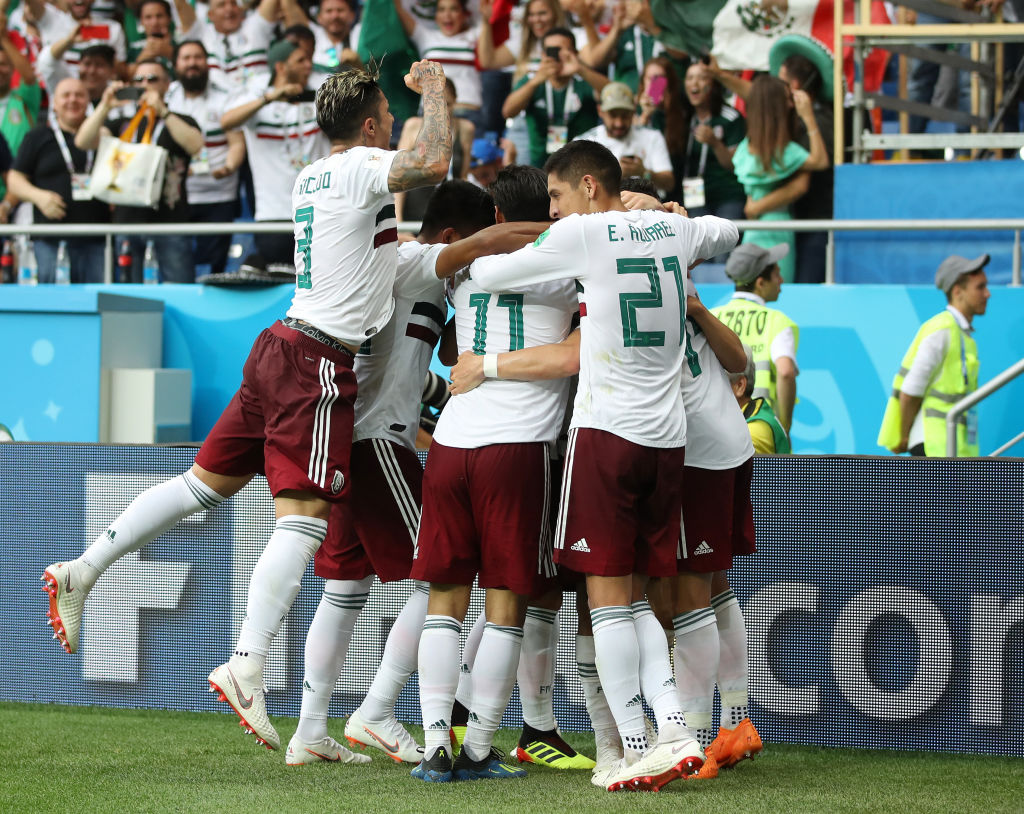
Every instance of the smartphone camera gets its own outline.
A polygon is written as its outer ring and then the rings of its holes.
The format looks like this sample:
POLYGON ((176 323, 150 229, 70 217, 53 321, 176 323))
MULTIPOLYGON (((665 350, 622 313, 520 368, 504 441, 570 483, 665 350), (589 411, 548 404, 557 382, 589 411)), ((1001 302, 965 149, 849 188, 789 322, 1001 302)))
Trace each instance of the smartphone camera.
POLYGON ((560 51, 561 49, 557 46, 549 46, 545 48, 545 52, 546 56, 556 61, 560 61, 560 51))
POLYGON ((134 102, 139 100, 144 93, 144 89, 141 88, 128 86, 118 89, 115 93, 115 98, 119 100, 133 101, 134 102))

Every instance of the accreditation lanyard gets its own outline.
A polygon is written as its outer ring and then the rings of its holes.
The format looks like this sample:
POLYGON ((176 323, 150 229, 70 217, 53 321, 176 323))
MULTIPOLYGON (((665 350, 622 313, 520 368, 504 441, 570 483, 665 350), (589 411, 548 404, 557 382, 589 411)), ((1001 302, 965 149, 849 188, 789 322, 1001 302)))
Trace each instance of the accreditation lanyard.
MULTIPOLYGON (((562 116, 562 126, 567 128, 569 120, 574 107, 581 104, 575 90, 574 83, 571 79, 566 90, 566 95, 564 100, 562 116)), ((554 104, 553 89, 551 83, 545 81, 546 101, 548 114, 549 124, 554 120, 554 104)))
POLYGON ((83 173, 76 172, 64 132, 56 122, 51 122, 51 127, 71 180, 72 200, 77 201, 91 200, 92 196, 90 190, 90 177, 93 165, 95 151, 91 150, 86 152, 86 165, 83 173))
POLYGON ((637 74, 642 77, 645 64, 643 53, 643 32, 639 25, 633 25, 634 50, 636 67, 637 74))
MULTIPOLYGON (((696 176, 703 177, 706 167, 708 152, 708 144, 704 143, 701 150, 698 169, 696 176)), ((694 133, 695 127, 704 123, 694 118, 690 130, 686 155, 688 163, 694 142, 694 133)), ((710 118, 707 123, 710 123, 710 118)))

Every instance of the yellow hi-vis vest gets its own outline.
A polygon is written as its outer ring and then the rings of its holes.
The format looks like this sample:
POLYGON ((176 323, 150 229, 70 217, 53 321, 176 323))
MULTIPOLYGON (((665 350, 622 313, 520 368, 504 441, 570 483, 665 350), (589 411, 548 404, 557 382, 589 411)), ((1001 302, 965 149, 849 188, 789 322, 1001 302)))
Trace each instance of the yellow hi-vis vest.
POLYGON ((799 328, 790 318, 780 311, 744 298, 734 298, 726 304, 711 309, 712 313, 739 336, 741 340, 752 348, 755 367, 755 378, 752 399, 766 398, 774 405, 776 401, 776 369, 771 359, 771 345, 776 336, 787 327, 792 327, 795 347, 799 341, 799 328))
MULTIPOLYGON (((922 402, 925 455, 929 457, 944 457, 946 453, 946 416, 950 408, 965 396, 977 389, 979 364, 976 341, 961 329, 954 316, 947 310, 926 321, 918 331, 893 380, 893 387, 883 419, 878 438, 878 444, 892 451, 899 442, 901 419, 899 396, 904 379, 912 366, 922 340, 929 335, 941 331, 948 331, 950 339, 944 358, 925 394, 922 402)), ((973 457, 979 454, 976 427, 971 416, 966 413, 959 416, 957 422, 957 457, 973 457)))

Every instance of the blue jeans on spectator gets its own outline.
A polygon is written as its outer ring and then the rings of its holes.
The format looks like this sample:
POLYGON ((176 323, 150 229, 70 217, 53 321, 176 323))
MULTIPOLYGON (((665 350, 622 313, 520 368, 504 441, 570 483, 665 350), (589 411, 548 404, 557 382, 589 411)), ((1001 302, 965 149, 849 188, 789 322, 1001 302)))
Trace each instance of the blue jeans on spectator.
MULTIPOLYGON (((66 240, 71 268, 71 283, 104 283, 104 260, 105 240, 101 238, 70 238, 66 240)), ((56 261, 60 240, 39 238, 33 241, 34 250, 38 272, 39 283, 54 283, 56 261)))
MULTIPOLYGON (((197 235, 194 239, 195 265, 210 265, 210 273, 222 273, 225 268, 232 237, 231 233, 221 235, 197 235)), ((240 210, 239 199, 229 201, 200 204, 190 204, 190 222, 202 223, 232 222, 238 217, 240 210)))
POLYGON ((482 138, 487 133, 495 133, 500 137, 505 131, 505 119, 502 114, 501 110, 503 102, 512 90, 512 74, 503 70, 486 70, 481 73, 483 92, 482 119, 482 129, 477 131, 476 138, 482 138))
MULTIPOLYGON (((195 283, 195 266, 193 258, 192 238, 186 235, 168 235, 152 237, 159 269, 159 279, 161 283, 195 283)), ((130 279, 124 282, 143 283, 143 264, 146 241, 146 236, 127 236, 119 235, 116 237, 115 252, 125 239, 130 241, 132 253, 132 264, 130 270, 130 279)))

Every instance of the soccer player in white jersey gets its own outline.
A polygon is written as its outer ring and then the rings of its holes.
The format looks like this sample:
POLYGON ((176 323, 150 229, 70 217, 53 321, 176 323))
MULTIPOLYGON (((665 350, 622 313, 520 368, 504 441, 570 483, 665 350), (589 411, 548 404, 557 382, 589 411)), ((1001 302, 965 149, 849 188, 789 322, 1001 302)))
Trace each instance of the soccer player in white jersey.
POLYGON ((69 653, 77 648, 84 597, 102 572, 119 557, 138 549, 183 518, 215 506, 244 487, 257 472, 265 474, 275 502, 276 524, 250 580, 246 614, 233 657, 210 674, 210 686, 236 711, 245 727, 270 749, 280 748, 279 736, 267 717, 263 673, 269 646, 291 606, 308 563, 325 536, 332 504, 348 498, 356 381, 351 365, 361 344, 384 329, 394 310, 393 289, 397 266, 397 233, 393 215, 393 192, 439 182, 448 172, 452 146, 450 116, 443 99, 444 75, 439 64, 423 61, 412 64, 406 83, 423 94, 424 123, 413 151, 388 151, 393 120, 388 103, 371 75, 355 71, 330 77, 317 94, 318 120, 333 144, 331 155, 311 165, 297 178, 293 191, 296 235, 296 290, 286 321, 275 323, 258 337, 243 370, 243 383, 206 439, 190 471, 140 494, 78 560, 51 564, 42 575, 50 594, 50 617, 56 634, 69 653))
MULTIPOLYGON (((435 190, 429 201, 418 240, 401 244, 394 292, 395 312, 385 328, 364 343, 356 357, 354 368, 358 385, 352 454, 352 499, 333 506, 326 539, 315 555, 315 574, 326 579, 323 595, 306 638, 302 705, 298 728, 288 747, 286 763, 296 765, 340 757, 350 763, 353 755, 326 734, 329 702, 347 653, 355 622, 366 600, 375 575, 384 583, 408 578, 420 513, 422 469, 415 451, 422 385, 446 320, 445 284, 436 274, 437 259, 447 245, 494 223, 493 202, 487 193, 466 181, 447 181, 435 190)), ((394 705, 402 688, 416 668, 417 647, 427 606, 427 585, 416 582, 412 594, 391 628, 380 664, 365 700, 346 723, 345 734, 349 743, 378 748, 397 762, 419 763, 423 751, 394 716, 394 705)))
MULTIPOLYGON (((438 421, 424 474, 424 503, 411 576, 431 583, 427 614, 419 649, 420 700, 425 732, 425 755, 412 776, 430 782, 523 777, 525 773, 506 764, 492 742, 513 687, 520 654, 526 608, 542 577, 553 574, 550 552, 548 445, 558 437, 567 395, 566 381, 527 383, 495 380, 448 402, 438 421), (476 576, 487 592, 487 622, 478 648, 472 679, 472 703, 465 739, 454 765, 450 755, 449 731, 459 674, 459 636, 476 576)), ((479 268, 500 258, 487 256, 455 276, 450 285, 459 348, 486 355, 561 340, 568 335, 577 306, 576 290, 570 281, 507 288, 491 293, 481 290, 473 279, 479 268)), ((517 189, 506 197, 519 211, 498 211, 498 221, 542 218, 547 208, 544 178, 540 170, 519 166, 504 169, 494 184, 517 189)))
POLYGON ((711 216, 692 220, 671 213, 626 211, 619 197, 622 170, 611 152, 594 142, 579 140, 557 151, 546 164, 552 216, 561 218, 531 246, 481 266, 475 280, 487 291, 563 279, 575 279, 580 287, 581 340, 579 385, 574 407, 555 544, 556 561, 587 576, 599 676, 623 742, 624 755, 604 779, 608 789, 656 789, 701 767, 705 755, 685 726, 662 629, 643 597, 645 578, 675 575, 686 429, 680 381, 685 355, 685 274, 691 264, 732 249, 739 235, 734 224, 711 216), (645 732, 641 698, 654 710, 660 730, 657 746, 650 747, 645 732))

